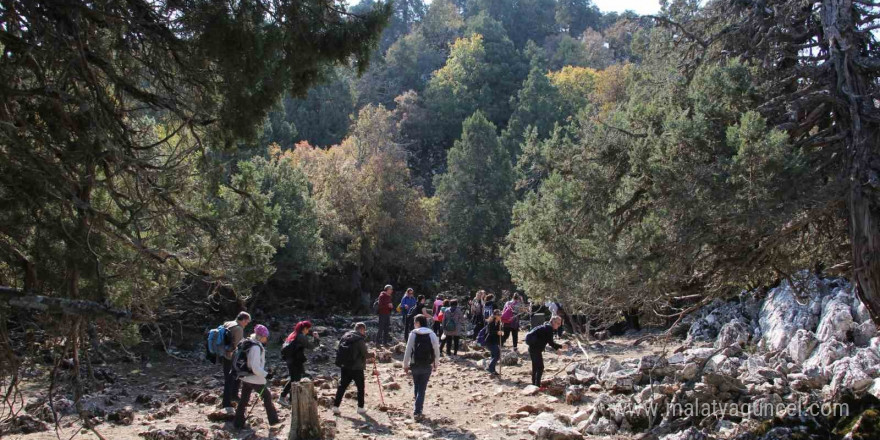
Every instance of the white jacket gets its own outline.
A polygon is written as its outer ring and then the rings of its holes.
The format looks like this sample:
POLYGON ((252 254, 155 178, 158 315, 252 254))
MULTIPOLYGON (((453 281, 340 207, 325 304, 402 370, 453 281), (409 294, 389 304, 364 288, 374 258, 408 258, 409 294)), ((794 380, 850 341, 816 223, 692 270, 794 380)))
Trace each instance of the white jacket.
POLYGON ((416 334, 429 334, 434 351, 435 364, 440 357, 439 339, 435 333, 428 327, 421 327, 413 330, 409 335, 404 356, 403 365, 407 368, 409 368, 414 349, 416 334))
POLYGON ((265 349, 261 343, 257 340, 255 340, 256 344, 251 347, 248 351, 247 359, 248 361, 248 366, 254 374, 248 375, 241 377, 241 380, 248 383, 258 385, 263 385, 267 383, 266 379, 267 373, 265 370, 265 349))

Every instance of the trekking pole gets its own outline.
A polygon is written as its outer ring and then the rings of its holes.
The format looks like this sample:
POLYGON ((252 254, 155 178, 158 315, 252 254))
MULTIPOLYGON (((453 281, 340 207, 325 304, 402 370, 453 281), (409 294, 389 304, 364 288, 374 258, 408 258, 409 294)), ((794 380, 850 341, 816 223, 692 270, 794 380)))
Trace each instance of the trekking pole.
POLYGON ((380 400, 381 402, 383 407, 387 406, 386 405, 384 401, 383 391, 380 378, 378 374, 378 365, 376 359, 376 357, 374 357, 374 375, 376 376, 377 380, 378 388, 379 386, 380 400))
POLYGON ((261 389, 257 394, 257 398, 245 415, 245 420, 247 420, 250 414, 253 410, 257 403, 261 401, 262 399, 262 394, 265 390, 267 385, 268 385, 268 381, 261 389))

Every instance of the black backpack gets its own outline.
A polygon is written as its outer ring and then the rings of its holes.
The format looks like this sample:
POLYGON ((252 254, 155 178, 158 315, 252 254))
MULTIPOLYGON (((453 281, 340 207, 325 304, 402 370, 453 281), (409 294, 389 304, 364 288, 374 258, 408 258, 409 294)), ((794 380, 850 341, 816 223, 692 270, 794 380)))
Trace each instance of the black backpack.
POLYGON ((297 349, 299 345, 297 341, 299 337, 306 337, 299 334, 297 338, 290 342, 285 342, 282 347, 281 350, 282 359, 288 362, 292 362, 297 360, 297 349))
POLYGON ((355 351, 355 340, 343 338, 339 341, 339 345, 337 350, 335 364, 338 367, 343 368, 354 365, 355 351))
POLYGON ((425 366, 433 364, 435 357, 433 345, 431 339, 430 334, 416 334, 411 365, 425 366))
POLYGON ((253 375, 253 371, 248 363, 248 353, 251 347, 255 345, 259 346, 261 353, 263 349, 262 345, 249 338, 245 338, 239 343, 233 356, 233 370, 237 375, 239 377, 253 375))

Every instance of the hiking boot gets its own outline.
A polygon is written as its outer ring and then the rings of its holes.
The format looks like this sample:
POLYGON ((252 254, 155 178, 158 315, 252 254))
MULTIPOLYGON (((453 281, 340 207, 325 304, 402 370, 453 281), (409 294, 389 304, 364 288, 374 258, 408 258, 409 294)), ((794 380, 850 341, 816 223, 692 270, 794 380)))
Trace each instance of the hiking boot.
POLYGON ((332 412, 333 410, 333 414, 337 416, 341 414, 341 412, 339 408, 334 406, 332 412))
POLYGON ((425 419, 424 418, 423 414, 413 414, 413 419, 418 422, 419 422, 425 419))
POLYGON ((366 415, 367 413, 367 412, 365 408, 358 408, 357 411, 358 414, 361 415, 366 415))
POLYGON ((289 400, 283 397, 279 397, 278 401, 277 399, 278 404, 285 408, 290 406, 289 400))

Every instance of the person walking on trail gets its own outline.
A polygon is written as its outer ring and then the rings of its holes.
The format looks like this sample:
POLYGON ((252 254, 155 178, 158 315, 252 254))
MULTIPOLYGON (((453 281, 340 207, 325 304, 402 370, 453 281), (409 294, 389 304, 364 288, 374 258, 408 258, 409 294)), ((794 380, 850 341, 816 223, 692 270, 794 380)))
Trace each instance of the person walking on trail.
MULTIPOLYGON (((414 295, 414 291, 412 288, 408 288, 405 292, 404 296, 398 306, 398 311, 401 313, 402 325, 406 330, 407 324, 406 322, 409 315, 410 309, 416 304, 417 300, 414 295)), ((408 331, 404 330, 403 338, 406 339, 408 334, 408 331)))
POLYGON ((483 289, 476 292, 474 299, 470 303, 470 313, 473 326, 473 332, 471 336, 472 339, 476 339, 485 324, 485 318, 483 315, 483 311, 485 292, 483 289))
POLYGON ((234 414, 234 409, 232 406, 232 401, 238 399, 240 381, 233 369, 232 361, 234 352, 239 344, 244 338, 244 330, 249 324, 251 320, 251 316, 246 312, 240 312, 237 316, 235 321, 229 321, 223 324, 229 338, 229 344, 222 360, 222 364, 224 379, 224 386, 222 400, 222 406, 227 414, 234 414))
POLYGON ((411 307, 405 320, 404 333, 403 338, 407 339, 409 334, 414 328, 414 317, 421 315, 428 315, 427 308, 425 304, 425 298, 423 295, 419 295, 414 305, 411 307))
POLYGON ((442 331, 440 325, 440 313, 442 310, 443 304, 445 299, 443 294, 438 294, 432 305, 432 309, 433 329, 434 333, 441 337, 442 331))
POLYGON ((510 336, 512 336, 512 341, 513 351, 516 352, 518 348, 518 337, 520 325, 519 315, 522 305, 521 297, 518 293, 514 293, 513 298, 505 304, 502 310, 501 320, 503 325, 503 335, 501 341, 501 346, 503 347, 510 336))
POLYGON ((243 339, 235 353, 234 367, 241 378, 241 395, 235 411, 234 424, 235 428, 242 429, 245 424, 245 416, 248 409, 251 395, 255 391, 263 402, 269 424, 274 425, 281 423, 277 411, 273 404, 272 395, 267 383, 269 375, 265 369, 265 345, 268 341, 269 333, 268 329, 262 325, 257 325, 249 339, 243 339))
POLYGON ((439 339, 435 333, 427 326, 428 322, 426 316, 420 315, 414 318, 415 329, 409 335, 405 351, 403 363, 405 373, 412 372, 414 388, 414 395, 415 403, 413 415, 416 420, 421 419, 424 401, 428 383, 431 374, 437 367, 437 360, 440 356, 439 339))
MULTIPOLYGON (((560 312, 561 310, 561 306, 558 302, 552 301, 547 301, 545 304, 550 311, 552 316, 558 316, 561 318, 562 316, 560 312)), ((561 324, 556 331, 556 337, 563 337, 563 327, 561 324)))
POLYGON ((483 307, 483 320, 487 320, 493 315, 496 308, 494 300, 495 299, 494 295, 490 293, 486 295, 483 307))
POLYGON ((450 303, 450 299, 444 299, 439 311, 437 315, 438 319, 435 323, 434 327, 437 327, 434 331, 440 339, 440 351, 442 356, 444 344, 445 344, 447 340, 444 334, 444 329, 445 311, 449 307, 450 303))
POLYGON ((553 316, 549 322, 534 328, 527 334, 526 339, 532 368, 531 375, 532 384, 540 388, 544 368, 543 353, 548 344, 556 350, 563 347, 553 341, 553 337, 557 330, 562 324, 562 318, 558 316, 553 316))
POLYGON ((317 333, 311 331, 312 325, 311 321, 301 321, 296 324, 292 333, 287 336, 281 350, 282 357, 286 364, 289 372, 289 380, 283 389, 278 402, 285 407, 289 405, 288 396, 290 393, 292 383, 299 382, 305 375, 306 350, 312 350, 320 344, 319 338, 317 333))
MULTIPOLYGON (((443 330, 445 338, 446 350, 446 355, 458 355, 460 341, 464 323, 464 313, 459 306, 457 299, 453 299, 449 302, 450 306, 444 309, 443 330)), ((441 352, 442 350, 442 342, 441 344, 441 352)))
POLYGON ((340 406, 345 393, 351 382, 355 383, 357 390, 358 414, 367 414, 364 408, 365 382, 364 371, 366 367, 367 352, 366 337, 366 324, 359 322, 354 325, 354 330, 346 333, 339 341, 336 358, 336 364, 341 370, 341 376, 334 402, 333 414, 340 415, 340 406))
POLYGON ((501 356, 500 347, 500 340, 502 333, 501 310, 495 309, 492 313, 487 321, 488 330, 486 340, 486 346, 490 352, 491 358, 487 371, 493 376, 498 376, 499 374, 496 369, 497 364, 499 361, 501 356))
POLYGON ((391 285, 386 285, 382 292, 379 295, 378 300, 378 326, 376 338, 376 345, 388 344, 391 342, 390 327, 391 312, 393 311, 392 296, 393 289, 391 285))

